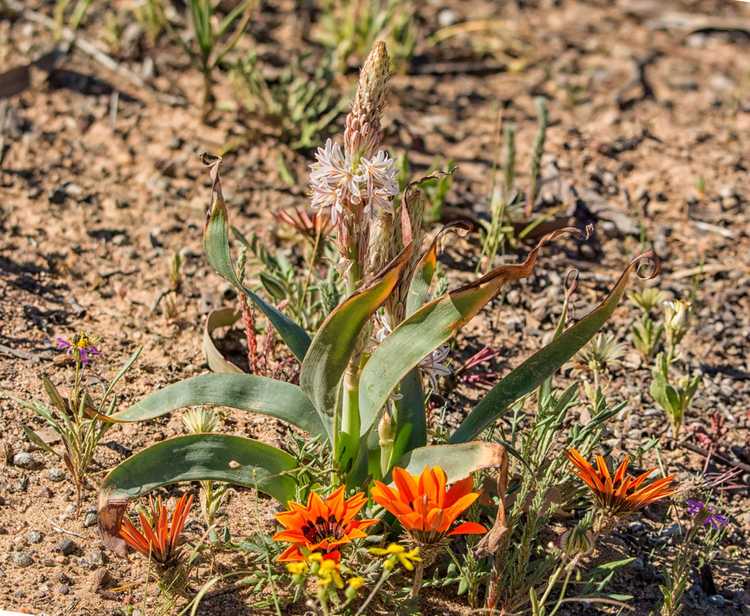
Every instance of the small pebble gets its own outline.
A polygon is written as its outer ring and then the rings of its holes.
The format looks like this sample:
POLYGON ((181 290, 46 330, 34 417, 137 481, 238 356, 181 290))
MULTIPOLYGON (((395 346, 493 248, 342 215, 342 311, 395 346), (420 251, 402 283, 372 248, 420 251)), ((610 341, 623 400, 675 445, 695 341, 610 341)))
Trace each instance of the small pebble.
POLYGON ((28 553, 24 552, 15 552, 12 559, 15 566, 20 567, 27 567, 33 565, 33 559, 28 553))
POLYGON ((84 527, 91 527, 97 525, 98 518, 96 512, 90 511, 85 514, 83 523, 84 527))
POLYGON ((438 14, 438 22, 439 26, 444 28, 450 26, 454 24, 458 21, 458 16, 455 11, 447 8, 441 10, 438 14))
POLYGON ((87 561, 95 567, 100 567, 105 564, 105 560, 104 553, 99 549, 94 549, 87 554, 87 561))
POLYGON ((59 186, 49 192, 48 197, 49 201, 54 204, 62 204, 66 201, 67 194, 64 186, 59 186))
POLYGON ((75 542, 70 539, 63 539, 58 545, 58 549, 63 555, 68 556, 74 554, 78 550, 78 546, 75 542))
POLYGON ((52 468, 48 471, 48 476, 50 480, 54 482, 58 482, 63 481, 66 477, 66 472, 60 468, 56 467, 52 468))
POLYGON ((36 468, 40 465, 39 461, 30 453, 26 452, 18 452, 13 457, 13 465, 18 467, 24 469, 28 470, 36 468))
POLYGON ((35 530, 30 530, 26 535, 26 541, 30 544, 39 544, 42 540, 42 536, 40 532, 35 530))

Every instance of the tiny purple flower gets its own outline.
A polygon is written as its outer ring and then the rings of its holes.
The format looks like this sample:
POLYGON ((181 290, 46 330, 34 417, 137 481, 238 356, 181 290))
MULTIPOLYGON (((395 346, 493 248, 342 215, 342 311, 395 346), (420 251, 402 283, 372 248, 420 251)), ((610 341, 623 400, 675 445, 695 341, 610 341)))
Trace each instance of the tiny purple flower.
POLYGON ((700 513, 706 506, 702 501, 694 499, 689 499, 686 501, 688 514, 693 517, 700 513))
POLYGON ((69 341, 61 337, 57 337, 56 340, 57 349, 60 350, 66 350, 71 349, 72 345, 73 344, 69 341))
POLYGON ((728 519, 726 516, 716 512, 714 508, 700 500, 694 499, 689 499, 686 501, 688 514, 693 518, 705 510, 707 514, 703 522, 704 526, 710 525, 713 529, 718 529, 724 526, 728 523, 728 519))
POLYGON ((84 347, 80 348, 80 358, 82 365, 87 366, 91 362, 93 357, 97 356, 101 353, 94 345, 89 347, 84 347))
POLYGON ((62 351, 80 361, 81 365, 87 366, 92 362, 93 358, 101 354, 97 347, 94 345, 95 340, 82 332, 70 340, 60 337, 56 338, 57 348, 62 351))

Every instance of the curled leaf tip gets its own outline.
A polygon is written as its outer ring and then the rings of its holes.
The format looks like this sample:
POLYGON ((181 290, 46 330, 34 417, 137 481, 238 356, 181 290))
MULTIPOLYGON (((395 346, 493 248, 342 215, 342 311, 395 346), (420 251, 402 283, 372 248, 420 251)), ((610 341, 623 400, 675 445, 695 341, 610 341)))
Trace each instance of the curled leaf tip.
POLYGON ((124 558, 127 554, 127 549, 125 541, 120 537, 119 532, 123 517, 127 508, 128 501, 127 497, 117 496, 113 496, 109 490, 105 488, 100 493, 98 499, 98 525, 102 541, 105 547, 117 555, 124 558))
POLYGON ((575 292, 577 288, 578 281, 580 273, 577 268, 570 268, 566 273, 564 281, 565 293, 564 292, 566 301, 568 301, 575 292))
POLYGON ((661 263, 653 250, 649 250, 634 257, 628 267, 630 269, 635 268, 635 272, 638 277, 643 280, 650 280, 660 274, 661 270, 661 263))

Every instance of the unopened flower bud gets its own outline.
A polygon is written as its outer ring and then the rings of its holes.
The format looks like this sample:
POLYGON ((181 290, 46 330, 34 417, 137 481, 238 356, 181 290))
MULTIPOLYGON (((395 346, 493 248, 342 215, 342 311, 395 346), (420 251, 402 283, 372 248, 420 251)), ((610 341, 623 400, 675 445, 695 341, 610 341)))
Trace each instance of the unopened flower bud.
POLYGON ((388 446, 393 444, 396 435, 395 424, 388 410, 386 410, 383 415, 378 425, 379 446, 383 447, 388 446))
POLYGON ((690 304, 682 300, 675 300, 677 301, 665 302, 665 328, 668 340, 674 345, 679 343, 687 332, 690 309, 690 304))
POLYGON ((591 551, 594 547, 594 535, 588 528, 578 525, 567 531, 560 537, 560 548, 569 556, 574 556, 578 554, 585 554, 591 551))
POLYGON ((380 143, 382 136, 380 129, 380 120, 387 93, 387 84, 390 77, 390 61, 385 43, 378 40, 369 54, 361 71, 357 91, 351 111, 346 119, 345 140, 345 151, 354 160, 372 155, 380 143))

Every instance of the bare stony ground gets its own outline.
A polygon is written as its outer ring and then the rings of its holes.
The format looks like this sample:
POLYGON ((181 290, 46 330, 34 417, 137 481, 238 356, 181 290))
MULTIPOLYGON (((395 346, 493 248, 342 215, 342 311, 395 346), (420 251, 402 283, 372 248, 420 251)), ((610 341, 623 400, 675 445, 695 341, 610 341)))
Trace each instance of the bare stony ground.
MULTIPOLYGON (((517 122, 519 168, 526 170, 536 127, 533 96, 549 98, 550 120, 543 170, 543 211, 555 212, 581 227, 593 222, 597 233, 585 246, 567 240, 549 250, 536 274, 489 307, 460 337, 452 354, 455 365, 486 344, 502 351, 491 367, 502 374, 536 348, 556 323, 566 268, 581 272, 573 317, 582 315, 603 296, 631 256, 653 247, 663 266, 657 285, 673 297, 696 291, 696 320, 686 344, 689 365, 703 373, 703 387, 690 411, 684 441, 664 448, 663 461, 680 477, 739 468, 736 488, 724 492, 732 527, 714 571, 719 595, 708 598, 697 585, 688 591, 685 614, 748 614, 750 443, 750 243, 748 217, 750 146, 750 4, 724 1, 552 2, 510 3, 440 0, 413 4, 420 36, 414 59, 395 80, 385 123, 387 145, 396 153, 406 149, 415 174, 453 160, 458 166, 445 215, 451 218, 487 217, 492 165, 497 161, 498 116, 517 122), (480 18, 498 20, 491 37, 459 35, 436 47, 427 38, 442 25, 480 18), (715 450, 709 461, 694 449, 709 442, 715 450)), ((109 377, 139 344, 145 351, 121 387, 123 406, 163 385, 207 371, 200 345, 204 316, 213 307, 232 304, 233 296, 201 256, 201 236, 210 187, 199 153, 219 151, 245 133, 239 115, 230 110, 203 126, 196 104, 198 78, 172 45, 149 48, 136 30, 131 48, 125 47, 116 61, 138 74, 150 63, 158 90, 189 99, 189 106, 176 106, 133 84, 77 51, 63 57, 50 72, 33 67, 29 87, 0 101, 0 388, 25 398, 42 398, 41 374, 66 388, 71 372, 54 347, 54 337, 85 329, 102 337, 96 370, 109 377), (169 262, 176 251, 183 255, 185 282, 172 319, 154 302, 169 285, 169 262)), ((149 613, 143 563, 119 560, 102 550, 95 525, 95 485, 87 491, 81 513, 75 512, 75 493, 56 460, 32 448, 23 435, 20 424, 42 425, 13 401, 0 399, 0 433, 6 456, 0 479, 0 608, 30 613, 91 615, 149 613)), ((233 223, 287 250, 270 221, 274 210, 306 204, 305 179, 310 153, 296 153, 268 138, 254 138, 224 155, 224 185, 233 223), (279 152, 299 182, 290 187, 278 169, 279 152)), ((664 418, 648 396, 649 368, 630 350, 612 376, 611 396, 629 402, 608 439, 617 450, 630 450, 666 429, 664 418)), ((639 558, 614 584, 635 596, 633 613, 644 616, 657 606, 660 563, 650 555, 665 539, 658 525, 646 520, 617 531, 607 549, 639 558)), ((307 25, 291 0, 264 7, 248 29, 262 56, 281 64, 313 45, 297 36, 307 25)), ((113 427, 97 455, 94 483, 126 455, 182 430, 178 415, 148 424, 113 427)), ((39 57, 54 47, 49 31, 37 23, 5 14, 0 21, 0 74, 39 57)), ((232 532, 238 537, 273 529, 271 504, 242 489, 230 499, 232 532)), ((281 445, 286 435, 280 424, 259 417, 228 413, 223 429, 281 445)), ((473 235, 452 243, 441 258, 455 284, 475 268, 480 241, 473 235)), ((236 591, 206 602, 202 614, 258 614, 252 593, 236 591)), ((456 423, 479 393, 462 385, 448 397, 447 422, 456 423)), ((453 597, 434 595, 426 599, 425 614, 464 614, 453 597)), ((630 306, 619 309, 608 329, 624 341, 637 312, 630 306)), ((103 41, 102 10, 96 11, 82 33, 88 40, 103 41)), ((50 16, 50 2, 30 1, 29 9, 50 16)), ((603 614, 605 609, 586 606, 568 613, 603 614)), ((5 94, 8 74, 0 75, 0 97, 5 94)), ((230 101, 230 91, 221 86, 219 97, 230 101)), ((562 379, 577 378, 568 367, 562 379)))

